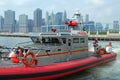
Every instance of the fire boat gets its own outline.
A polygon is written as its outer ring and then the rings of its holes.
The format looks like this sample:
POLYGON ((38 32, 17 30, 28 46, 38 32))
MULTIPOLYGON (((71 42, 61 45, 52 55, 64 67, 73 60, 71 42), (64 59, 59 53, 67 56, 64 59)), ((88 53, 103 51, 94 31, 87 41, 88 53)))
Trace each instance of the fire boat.
MULTIPOLYGON (((31 33, 30 32, 31 43, 23 46, 18 46, 14 48, 12 48, 11 52, 2 53, 0 56, 0 79, 9 80, 7 79, 18 80, 50 80, 58 78, 65 76, 81 71, 85 70, 92 67, 100 65, 105 63, 110 62, 116 59, 117 54, 116 53, 112 51, 112 44, 110 41, 105 47, 101 47, 101 45, 99 45, 99 40, 98 42, 97 38, 94 39, 93 44, 94 51, 89 51, 88 38, 87 32, 81 29, 82 30, 77 30, 80 28, 82 28, 80 19, 80 13, 75 13, 76 19, 77 20, 72 20, 64 23, 70 28, 68 31, 57 31, 56 29, 52 29, 51 32, 31 33)), ((5 49, 6 47, 1 46, 2 49, 5 49)))

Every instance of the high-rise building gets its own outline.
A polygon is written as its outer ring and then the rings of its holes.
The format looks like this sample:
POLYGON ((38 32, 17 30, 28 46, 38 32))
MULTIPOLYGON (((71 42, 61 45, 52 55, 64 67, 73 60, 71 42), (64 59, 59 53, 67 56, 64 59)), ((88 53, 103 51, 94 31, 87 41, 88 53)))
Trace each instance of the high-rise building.
MULTIPOLYGON (((62 12, 58 12, 57 14, 56 12, 55 19, 55 25, 63 25, 63 19, 62 19, 63 17, 63 13, 62 12)), ((57 26, 56 28, 57 30, 61 30, 63 28, 61 26, 57 26)))
POLYGON ((89 16, 90 15, 86 14, 85 19, 85 23, 88 23, 89 21, 89 16))
POLYGON ((105 29, 107 32, 109 29, 109 24, 106 24, 105 29))
POLYGON ((50 13, 46 12, 45 21, 45 25, 49 25, 49 14, 50 13))
POLYGON ((56 12, 55 19, 55 24, 58 25, 62 25, 62 23, 63 13, 62 12, 58 12, 57 14, 56 12))
POLYGON ((0 17, 0 31, 2 31, 4 22, 4 19, 1 15, 0 17))
POLYGON ((66 9, 63 14, 63 24, 66 20, 67 22, 67 16, 66 9))
POLYGON ((45 25, 45 18, 43 18, 42 21, 42 26, 45 25))
POLYGON ((9 32, 14 32, 15 30, 15 11, 9 10, 8 10, 4 12, 4 28, 3 26, 4 31, 9 32))
POLYGON ((19 32, 28 32, 28 15, 23 14, 19 16, 19 32))
POLYGON ((102 23, 98 22, 97 24, 96 22, 96 29, 98 32, 102 32, 103 31, 103 27, 102 23))
POLYGON ((15 32, 19 32, 19 21, 17 20, 15 20, 15 32))
POLYGON ((29 19, 28 22, 28 32, 33 32, 33 28, 34 24, 32 19, 29 19))
POLYGON ((51 16, 51 25, 55 25, 55 14, 52 12, 50 16, 51 16))
POLYGON ((85 30, 88 31, 92 32, 96 32, 95 26, 95 22, 94 21, 90 21, 84 24, 84 26, 85 30))
POLYGON ((42 24, 42 10, 38 8, 34 11, 34 27, 33 28, 34 32, 39 32, 41 28, 42 24))
POLYGON ((119 21, 113 21, 113 30, 115 31, 119 31, 119 21))

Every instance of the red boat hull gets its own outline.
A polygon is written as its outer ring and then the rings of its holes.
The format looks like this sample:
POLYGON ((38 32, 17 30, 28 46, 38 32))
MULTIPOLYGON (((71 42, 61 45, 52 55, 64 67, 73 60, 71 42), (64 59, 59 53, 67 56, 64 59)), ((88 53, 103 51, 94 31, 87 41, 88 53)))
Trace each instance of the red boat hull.
POLYGON ((0 68, 0 78, 5 79, 3 80, 10 79, 24 80, 28 79, 27 80, 29 79, 30 80, 37 80, 35 79, 42 80, 48 80, 57 78, 68 75, 74 73, 90 68, 104 63, 109 62, 116 59, 116 53, 111 53, 109 54, 105 54, 100 57, 96 57, 92 56, 88 57, 89 58, 82 59, 71 61, 60 63, 58 63, 50 65, 39 66, 25 67, 8 67, 0 68))

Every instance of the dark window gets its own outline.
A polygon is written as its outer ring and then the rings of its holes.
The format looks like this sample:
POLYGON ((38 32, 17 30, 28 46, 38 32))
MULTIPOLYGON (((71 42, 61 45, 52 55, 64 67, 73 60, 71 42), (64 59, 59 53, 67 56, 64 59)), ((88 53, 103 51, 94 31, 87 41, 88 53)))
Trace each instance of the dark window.
POLYGON ((43 38, 42 39, 42 43, 60 43, 58 39, 57 38, 45 37, 43 38))
POLYGON ((80 38, 80 43, 85 43, 85 38, 80 38))
POLYGON ((73 43, 79 43, 79 38, 73 38, 73 43))
POLYGON ((66 44, 66 38, 62 38, 63 43, 66 44))
POLYGON ((39 38, 35 37, 31 37, 31 40, 35 43, 40 43, 40 42, 39 38))

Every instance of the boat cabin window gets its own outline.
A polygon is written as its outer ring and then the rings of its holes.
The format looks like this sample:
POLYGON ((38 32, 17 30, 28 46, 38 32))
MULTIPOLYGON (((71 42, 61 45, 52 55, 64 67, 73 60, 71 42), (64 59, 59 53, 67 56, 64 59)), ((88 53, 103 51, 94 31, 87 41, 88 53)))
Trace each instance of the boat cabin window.
POLYGON ((66 44, 66 38, 62 38, 63 43, 66 44))
POLYGON ((85 43, 85 38, 80 38, 80 43, 85 43))
POLYGON ((38 37, 31 37, 31 40, 35 43, 40 43, 40 41, 38 37))
POLYGON ((79 38, 73 38, 73 43, 79 43, 79 38))
POLYGON ((47 43, 47 44, 51 43, 60 44, 59 40, 57 39, 59 38, 49 37, 43 37, 42 39, 42 43, 47 43))

